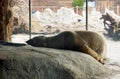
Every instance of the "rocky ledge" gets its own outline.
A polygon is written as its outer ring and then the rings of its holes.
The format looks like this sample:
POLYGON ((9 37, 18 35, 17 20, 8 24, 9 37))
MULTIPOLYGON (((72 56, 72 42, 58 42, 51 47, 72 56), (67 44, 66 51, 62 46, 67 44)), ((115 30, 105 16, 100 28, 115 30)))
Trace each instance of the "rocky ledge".
POLYGON ((46 48, 38 47, 40 48, 29 46, 30 45, 12 43, 0 42, 0 78, 3 79, 111 79, 109 78, 112 73, 112 71, 100 63, 90 56, 81 52, 70 51, 66 50, 62 50, 46 48))

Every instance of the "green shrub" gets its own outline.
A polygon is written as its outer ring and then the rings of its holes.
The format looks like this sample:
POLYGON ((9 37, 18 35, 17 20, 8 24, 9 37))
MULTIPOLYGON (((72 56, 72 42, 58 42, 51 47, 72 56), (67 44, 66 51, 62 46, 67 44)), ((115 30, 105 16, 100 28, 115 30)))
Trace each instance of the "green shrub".
POLYGON ((72 4, 74 7, 79 6, 79 7, 83 7, 85 0, 73 0, 72 4))

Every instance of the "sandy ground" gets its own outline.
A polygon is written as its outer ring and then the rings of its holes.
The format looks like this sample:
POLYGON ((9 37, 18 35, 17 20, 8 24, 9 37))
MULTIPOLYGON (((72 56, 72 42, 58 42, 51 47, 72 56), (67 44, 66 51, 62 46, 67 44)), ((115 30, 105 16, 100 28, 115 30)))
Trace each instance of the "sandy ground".
MULTIPOLYGON (((116 71, 117 73, 117 71, 119 72, 110 78, 111 79, 120 79, 120 40, 116 41, 109 38, 105 37, 107 46, 107 59, 105 65, 106 66, 116 71)), ((12 35, 12 42, 19 43, 24 43, 29 39, 29 35, 23 34, 19 34, 15 35, 12 35)), ((33 35, 30 37, 34 37, 36 35, 33 35)))
POLYGON ((119 41, 115 41, 111 39, 107 38, 106 37, 107 51, 107 59, 105 65, 106 66, 116 71, 118 73, 114 75, 111 79, 120 79, 120 39, 119 41))

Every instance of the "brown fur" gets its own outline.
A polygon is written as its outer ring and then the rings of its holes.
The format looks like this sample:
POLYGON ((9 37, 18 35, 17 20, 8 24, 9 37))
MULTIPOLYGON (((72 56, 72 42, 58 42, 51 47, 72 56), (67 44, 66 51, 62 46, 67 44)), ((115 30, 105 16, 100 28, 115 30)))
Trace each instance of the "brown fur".
POLYGON ((103 59, 105 58, 105 51, 104 53, 105 48, 105 44, 104 40, 101 36, 94 32, 88 31, 65 31, 55 36, 50 37, 46 37, 42 36, 34 37, 34 38, 27 41, 27 43, 33 46, 40 47, 46 47, 50 48, 63 49, 78 51, 85 53, 90 55, 100 62, 103 63, 104 63, 103 59))

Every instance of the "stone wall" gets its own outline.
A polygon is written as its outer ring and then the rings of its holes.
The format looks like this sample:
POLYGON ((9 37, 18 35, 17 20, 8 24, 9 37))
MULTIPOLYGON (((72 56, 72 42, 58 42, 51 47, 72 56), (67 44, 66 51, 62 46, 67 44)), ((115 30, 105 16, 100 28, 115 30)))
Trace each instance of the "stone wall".
POLYGON ((32 0, 31 3, 33 12, 35 9, 35 11, 38 10, 42 12, 43 10, 44 12, 44 9, 49 7, 50 8, 54 11, 56 11, 58 8, 63 7, 72 7, 72 0, 32 0))

